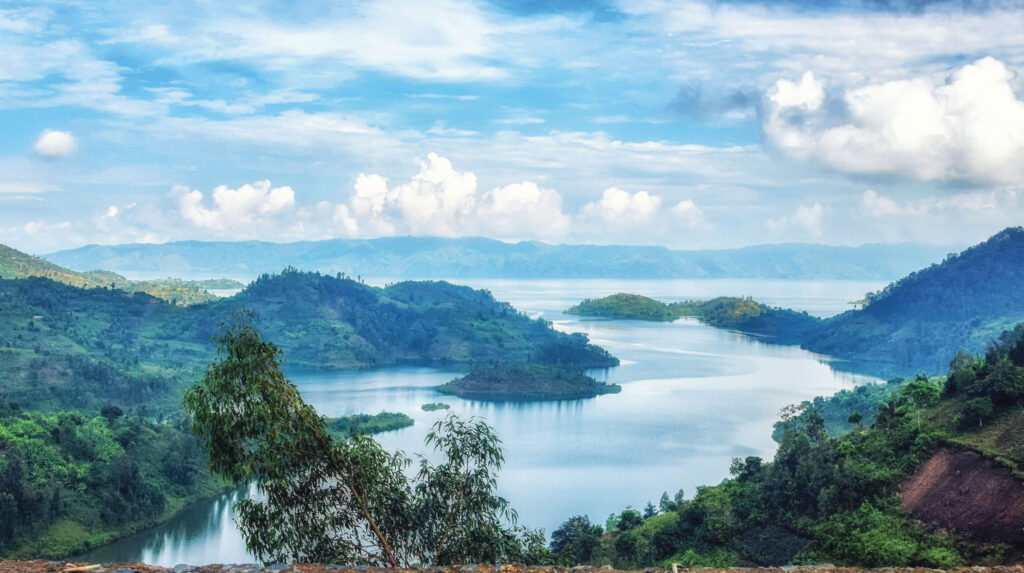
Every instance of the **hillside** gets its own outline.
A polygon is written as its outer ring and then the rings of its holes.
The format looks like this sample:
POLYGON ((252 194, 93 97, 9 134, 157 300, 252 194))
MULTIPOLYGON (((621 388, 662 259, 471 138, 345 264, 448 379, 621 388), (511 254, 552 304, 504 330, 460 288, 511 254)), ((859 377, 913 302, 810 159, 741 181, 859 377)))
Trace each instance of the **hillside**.
POLYGON ((177 410, 184 386, 196 380, 215 352, 210 337, 243 306, 259 314, 258 328, 281 348, 290 367, 336 370, 366 368, 405 364, 428 364, 468 370, 475 365, 508 362, 534 362, 576 369, 613 366, 617 360, 579 335, 557 333, 547 322, 529 319, 485 292, 441 282, 400 283, 379 289, 355 281, 288 269, 283 274, 263 276, 234 297, 186 307, 174 306, 147 294, 105 289, 80 289, 41 278, 0 280, 0 393, 27 408, 97 408, 109 401, 125 408, 148 407, 151 413, 177 410))
POLYGON ((32 277, 43 277, 68 285, 86 288, 110 288, 150 294, 176 304, 186 305, 212 301, 218 298, 205 290, 209 288, 242 288, 242 283, 228 279, 219 279, 203 281, 187 281, 179 279, 164 279, 141 281, 132 281, 114 272, 99 270, 77 272, 0 244, 0 279, 12 279, 32 277))
POLYGON ((663 495, 659 507, 649 503, 644 515, 630 507, 609 518, 606 532, 583 516, 573 517, 552 534, 552 546, 559 563, 608 563, 618 568, 631 569, 674 563, 720 567, 816 562, 852 566, 952 568, 966 564, 985 565, 1020 562, 1024 543, 1024 392, 1024 332, 1022 328, 1002 336, 984 361, 961 355, 944 378, 924 378, 882 387, 892 392, 877 405, 872 424, 858 422, 845 433, 831 435, 818 408, 835 400, 850 402, 848 393, 784 411, 778 450, 771 462, 752 457, 734 459, 730 478, 715 486, 698 487, 693 497, 663 495))
POLYGON ((949 248, 908 244, 843 247, 808 244, 779 244, 720 250, 686 251, 650 246, 553 245, 537 242, 506 243, 482 238, 457 238, 393 237, 362 240, 339 239, 291 243, 186 241, 163 244, 92 245, 47 255, 48 260, 76 269, 106 268, 121 272, 148 275, 203 276, 226 274, 230 276, 250 277, 290 265, 333 274, 340 272, 361 276, 407 278, 755 278, 891 280, 941 259, 949 248))
POLYGON ((706 301, 691 301, 666 304, 642 297, 621 294, 584 302, 570 309, 571 313, 624 318, 653 317, 658 320, 669 320, 679 316, 693 316, 710 325, 762 336, 778 343, 797 344, 808 350, 832 357, 837 368, 889 378, 896 376, 913 376, 921 372, 936 374, 944 372, 957 351, 962 349, 971 354, 983 354, 990 343, 1003 331, 1024 320, 1024 228, 1007 228, 988 240, 890 284, 880 292, 867 294, 865 307, 824 320, 790 310, 771 308, 752 300, 733 297, 720 297, 706 301))
POLYGON ((894 375, 912 375, 921 371, 933 374, 943 373, 958 350, 963 349, 972 354, 983 354, 988 344, 1001 332, 1024 320, 1024 227, 1004 230, 983 243, 946 258, 943 262, 913 273, 868 296, 868 304, 861 310, 849 311, 825 321, 822 328, 801 342, 806 349, 843 359, 840 367, 887 377, 894 375))

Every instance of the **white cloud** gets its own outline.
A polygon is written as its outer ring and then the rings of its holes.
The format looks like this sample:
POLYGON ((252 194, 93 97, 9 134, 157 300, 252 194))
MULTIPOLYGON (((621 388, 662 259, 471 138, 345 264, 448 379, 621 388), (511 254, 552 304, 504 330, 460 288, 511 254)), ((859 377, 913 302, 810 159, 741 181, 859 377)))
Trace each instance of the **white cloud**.
POLYGON ((771 233, 777 237, 795 240, 820 239, 824 233, 823 225, 826 214, 826 208, 819 202, 812 205, 799 205, 794 213, 790 215, 771 219, 766 222, 766 226, 771 233))
POLYGON ((706 225, 707 223, 704 213, 693 200, 688 199, 679 202, 671 208, 671 213, 677 222, 687 227, 694 228, 706 225))
POLYGON ((586 219, 599 220, 612 225, 630 225, 650 220, 656 216, 660 208, 662 201, 661 197, 652 195, 645 191, 640 191, 632 194, 617 187, 611 187, 604 191, 600 200, 586 204, 581 210, 581 215, 586 219))
POLYGON ((478 182, 474 173, 457 171, 449 160, 432 152, 420 166, 420 171, 407 182, 390 187, 383 175, 362 173, 356 180, 352 194, 346 204, 337 205, 333 212, 333 222, 348 236, 376 236, 400 234, 443 236, 466 236, 481 235, 510 239, 555 237, 563 235, 570 227, 570 219, 562 211, 562 198, 557 192, 528 181, 495 188, 483 194, 478 194, 478 182))
POLYGON ((175 187, 171 193, 176 197, 180 215, 188 222, 200 228, 216 231, 251 231, 285 212, 295 204, 295 192, 288 186, 272 188, 269 180, 250 183, 234 189, 221 185, 212 192, 213 206, 209 208, 203 204, 203 192, 182 186, 175 187))
POLYGON ((803 74, 799 83, 795 83, 789 80, 781 79, 776 82, 774 87, 769 93, 769 99, 778 110, 799 109, 810 112, 818 110, 823 103, 825 95, 823 82, 816 80, 812 72, 808 71, 803 74))
POLYGON ((572 220, 562 212, 562 199, 558 191, 543 188, 532 182, 523 182, 493 189, 485 194, 477 207, 475 214, 475 233, 497 238, 511 239, 528 237, 535 238, 552 238, 565 236, 569 229, 572 220))
POLYGON ((33 148, 35 153, 43 157, 52 158, 66 158, 75 154, 78 149, 77 140, 71 132, 46 129, 40 134, 35 143, 33 148))
POLYGON ((895 174, 926 180, 963 180, 997 182, 1019 181, 1024 175, 1024 102, 1016 97, 1012 85, 1013 75, 1001 61, 984 58, 950 73, 947 81, 922 78, 869 85, 848 91, 844 97, 849 117, 848 122, 830 126, 824 113, 794 120, 785 114, 796 105, 812 113, 820 108, 820 99, 810 88, 805 98, 794 94, 804 91, 790 87, 776 90, 769 98, 772 105, 764 127, 771 141, 797 158, 817 160, 831 167, 847 172, 895 174), (786 97, 775 97, 786 91, 786 97))

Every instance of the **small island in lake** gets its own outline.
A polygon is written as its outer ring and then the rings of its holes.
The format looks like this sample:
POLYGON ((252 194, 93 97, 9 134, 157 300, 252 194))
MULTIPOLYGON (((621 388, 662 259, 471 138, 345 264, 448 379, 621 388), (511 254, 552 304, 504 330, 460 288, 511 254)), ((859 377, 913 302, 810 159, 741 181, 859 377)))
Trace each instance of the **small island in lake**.
POLYGON ((428 412, 442 410, 448 410, 452 407, 446 403, 439 403, 427 403, 422 405, 421 408, 424 411, 428 412))
POLYGON ((534 364, 504 364, 475 369, 463 377, 451 381, 439 387, 441 393, 482 400, 557 400, 591 398, 600 395, 621 392, 621 386, 601 382, 580 372, 563 368, 534 364))
POLYGON ((619 293, 598 299, 587 299, 565 311, 566 314, 586 316, 667 322, 684 317, 694 317, 711 326, 738 330, 743 332, 771 337, 777 342, 785 343, 801 341, 821 325, 821 319, 803 312, 771 307, 747 297, 717 297, 706 301, 696 300, 666 303, 637 294, 619 293))
POLYGON ((414 420, 406 414, 390 412, 381 412, 375 415, 359 414, 337 418, 330 418, 326 420, 329 431, 338 435, 345 436, 360 434, 375 434, 400 429, 414 425, 414 420))

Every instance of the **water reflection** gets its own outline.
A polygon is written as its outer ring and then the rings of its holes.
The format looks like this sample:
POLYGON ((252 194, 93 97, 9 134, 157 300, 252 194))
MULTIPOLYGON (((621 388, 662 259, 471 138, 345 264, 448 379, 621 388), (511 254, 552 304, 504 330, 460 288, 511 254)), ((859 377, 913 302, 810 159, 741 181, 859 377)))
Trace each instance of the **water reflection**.
MULTIPOLYGON (((604 380, 622 385, 622 393, 589 399, 555 402, 484 402, 440 395, 434 388, 458 375, 429 368, 394 368, 368 372, 318 373, 287 371, 307 401, 326 417, 393 410, 413 417, 414 426, 377 436, 383 447, 412 455, 425 453, 422 438, 445 411, 423 412, 420 405, 431 402, 448 402, 456 415, 485 417, 503 440, 506 462, 499 481, 499 492, 511 501, 524 524, 550 531, 573 514, 588 514, 597 522, 629 505, 636 507, 683 488, 691 497, 697 485, 714 484, 726 476, 732 457, 772 456, 771 426, 783 406, 874 379, 832 370, 824 358, 794 347, 776 346, 738 333, 711 328, 689 318, 667 324, 630 321, 584 320, 561 313, 578 298, 628 290, 668 300, 663 290, 687 281, 659 281, 622 285, 615 281, 491 282, 485 285, 500 299, 512 301, 520 311, 544 313, 560 330, 585 333, 622 360, 619 367, 593 372, 604 380)), ((88 554, 93 561, 142 560, 157 564, 251 561, 231 521, 229 507, 238 494, 189 509, 164 526, 88 554)), ((833 312, 851 299, 846 291, 864 292, 862 283, 837 287, 788 283, 786 290, 773 282, 766 291, 833 312)), ((744 294, 758 295, 758 281, 746 281, 744 294)), ((677 299, 701 297, 699 293, 674 290, 677 299)))

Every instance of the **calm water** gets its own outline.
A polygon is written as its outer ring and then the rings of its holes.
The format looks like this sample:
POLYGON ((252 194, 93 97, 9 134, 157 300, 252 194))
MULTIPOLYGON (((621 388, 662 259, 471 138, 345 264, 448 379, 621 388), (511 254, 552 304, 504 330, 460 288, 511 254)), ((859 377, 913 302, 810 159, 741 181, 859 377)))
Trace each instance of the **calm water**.
MULTIPOLYGON (((691 497, 697 485, 715 484, 727 476, 731 458, 753 455, 771 457, 775 446, 769 435, 779 409, 788 404, 875 380, 830 370, 825 358, 793 347, 769 345, 740 334, 711 328, 687 319, 668 324, 633 321, 582 320, 560 312, 580 299, 620 292, 636 292, 667 301, 723 295, 749 295, 768 304, 795 308, 825 317, 848 309, 848 302, 885 285, 871 282, 837 281, 664 280, 658 281, 589 280, 557 281, 488 281, 469 281, 472 286, 490 289, 499 300, 505 300, 533 316, 543 316, 563 331, 582 332, 621 359, 622 366, 592 374, 623 386, 622 393, 586 400, 539 403, 487 403, 438 395, 432 388, 455 377, 455 373, 423 368, 393 368, 367 372, 292 375, 306 400, 327 417, 395 410, 414 417, 415 426, 377 436, 383 446, 411 454, 423 451, 423 436, 443 412, 422 412, 421 404, 444 400, 460 416, 481 416, 494 426, 504 442, 506 461, 499 483, 500 493, 511 501, 524 524, 550 531, 573 514, 587 514, 598 523, 628 505, 638 507, 681 488, 691 497)), ((168 566, 178 563, 253 562, 232 523, 231 504, 246 492, 238 492, 190 508, 166 524, 83 555, 88 561, 141 561, 168 566)))

